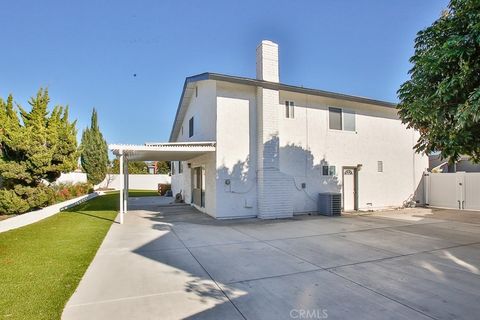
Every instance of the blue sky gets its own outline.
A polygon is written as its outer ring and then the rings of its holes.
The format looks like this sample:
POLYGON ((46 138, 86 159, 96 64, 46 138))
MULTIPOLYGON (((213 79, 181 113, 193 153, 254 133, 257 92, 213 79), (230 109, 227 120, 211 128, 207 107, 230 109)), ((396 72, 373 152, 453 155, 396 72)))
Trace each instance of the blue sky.
POLYGON ((14 0, 0 2, 0 96, 5 99, 12 92, 16 101, 26 107, 28 98, 36 93, 39 87, 49 87, 52 104, 70 105, 71 118, 78 120, 79 135, 88 124, 92 107, 98 108, 101 129, 109 143, 142 143, 146 141, 167 141, 169 136, 185 77, 208 71, 255 78, 255 47, 263 39, 273 40, 280 45, 280 79, 284 83, 368 97, 395 102, 398 86, 406 80, 416 32, 432 23, 449 3, 445 0, 367 0, 363 1, 351 0, 281 1, 277 0, 203 1, 135 1, 129 0, 35 1, 14 0))

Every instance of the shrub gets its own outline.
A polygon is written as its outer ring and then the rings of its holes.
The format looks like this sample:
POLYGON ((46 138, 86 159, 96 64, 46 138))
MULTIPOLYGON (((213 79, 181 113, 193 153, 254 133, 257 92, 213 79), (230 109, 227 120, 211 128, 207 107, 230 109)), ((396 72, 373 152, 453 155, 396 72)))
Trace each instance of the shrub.
POLYGON ((17 196, 13 190, 0 189, 0 214, 7 214, 7 215, 23 213, 29 210, 29 205, 27 201, 17 196))

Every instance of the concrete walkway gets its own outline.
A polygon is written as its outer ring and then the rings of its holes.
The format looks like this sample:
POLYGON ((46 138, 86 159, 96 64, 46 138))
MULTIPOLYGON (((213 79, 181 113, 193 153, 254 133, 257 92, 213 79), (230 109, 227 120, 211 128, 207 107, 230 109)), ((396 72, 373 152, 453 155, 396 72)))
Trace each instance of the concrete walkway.
POLYGON ((477 319, 480 312, 480 221, 476 218, 480 213, 460 213, 441 210, 416 209, 388 212, 381 212, 366 216, 353 215, 336 218, 305 216, 279 221, 262 221, 254 219, 230 221, 217 221, 187 206, 162 206, 158 198, 137 198, 130 202, 132 211, 127 214, 124 225, 113 225, 76 291, 64 310, 63 319, 331 319, 477 319))

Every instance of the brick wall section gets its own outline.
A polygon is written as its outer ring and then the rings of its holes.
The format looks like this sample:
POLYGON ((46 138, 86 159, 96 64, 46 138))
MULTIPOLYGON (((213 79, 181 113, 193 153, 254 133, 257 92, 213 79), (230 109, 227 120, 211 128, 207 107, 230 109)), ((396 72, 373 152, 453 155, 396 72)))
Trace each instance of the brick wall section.
POLYGON ((257 177, 257 196, 258 216, 265 219, 290 217, 293 216, 293 197, 292 199, 293 187, 292 178, 279 170, 279 149, 278 124, 279 92, 275 90, 266 89, 258 87, 257 92, 257 167, 258 172, 257 177))
POLYGON ((279 82, 279 64, 278 49, 278 45, 268 40, 264 40, 257 48, 256 53, 256 67, 257 79, 274 82, 279 82))

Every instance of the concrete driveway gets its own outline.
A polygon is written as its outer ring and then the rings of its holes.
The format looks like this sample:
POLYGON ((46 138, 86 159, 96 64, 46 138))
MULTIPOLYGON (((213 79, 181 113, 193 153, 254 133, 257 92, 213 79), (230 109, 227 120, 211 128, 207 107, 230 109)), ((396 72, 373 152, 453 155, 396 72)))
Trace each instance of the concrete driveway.
POLYGON ((352 215, 333 218, 314 216, 302 216, 287 220, 267 221, 255 220, 217 221, 187 206, 162 206, 163 198, 134 198, 124 225, 113 224, 96 256, 63 313, 63 319, 478 319, 480 309, 480 213, 461 213, 446 210, 412 209, 377 213, 370 215, 352 215))

